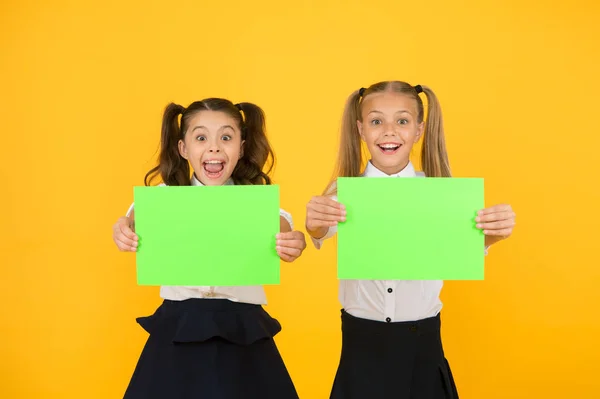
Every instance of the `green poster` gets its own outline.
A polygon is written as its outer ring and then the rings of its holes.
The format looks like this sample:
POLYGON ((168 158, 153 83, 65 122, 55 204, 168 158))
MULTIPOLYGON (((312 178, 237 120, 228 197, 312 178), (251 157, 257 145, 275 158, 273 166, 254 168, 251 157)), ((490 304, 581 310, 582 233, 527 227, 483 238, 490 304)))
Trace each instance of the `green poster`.
POLYGON ((279 216, 279 187, 274 185, 219 186, 134 187, 136 233, 139 237, 139 245, 136 257, 138 285, 237 286, 271 284, 279 284, 280 259, 276 251, 276 234, 280 231, 279 216))
POLYGON ((484 276, 484 234, 476 227, 475 214, 484 207, 484 180, 477 178, 338 178, 338 201, 346 206, 348 220, 338 225, 338 279, 391 280, 481 280, 484 276))

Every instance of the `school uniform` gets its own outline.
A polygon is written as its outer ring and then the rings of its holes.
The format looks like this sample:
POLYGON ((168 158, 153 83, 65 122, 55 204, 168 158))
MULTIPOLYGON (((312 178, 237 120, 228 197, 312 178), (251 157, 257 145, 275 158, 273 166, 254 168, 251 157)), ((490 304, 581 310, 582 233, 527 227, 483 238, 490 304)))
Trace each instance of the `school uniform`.
MULTIPOLYGON (((339 280, 339 300, 342 305, 342 352, 330 399, 458 399, 458 394, 449 365, 444 355, 440 333, 440 312, 443 306, 439 296, 444 281, 362 280, 339 280)), ((416 172, 411 162, 399 173, 390 176, 380 171, 369 162, 362 177, 424 177, 423 172, 416 172)), ((324 240, 333 236, 338 231, 336 226, 330 228, 324 237, 312 240, 316 248, 320 249, 324 240)), ((400 254, 397 262, 403 262, 400 254)))
MULTIPOLYGON (((262 308, 267 302, 263 286, 216 287, 204 286, 162 286, 159 292, 163 302, 152 316, 138 317, 137 321, 150 335, 140 357, 124 397, 128 399, 297 399, 298 395, 273 338, 281 329, 281 324, 262 308)), ((292 215, 280 209, 280 214, 293 227, 292 215)), ((203 186, 194 176, 190 185, 203 186)), ((128 216, 133 208, 133 204, 127 212, 128 216)), ((197 258, 203 259, 200 250, 197 258)))

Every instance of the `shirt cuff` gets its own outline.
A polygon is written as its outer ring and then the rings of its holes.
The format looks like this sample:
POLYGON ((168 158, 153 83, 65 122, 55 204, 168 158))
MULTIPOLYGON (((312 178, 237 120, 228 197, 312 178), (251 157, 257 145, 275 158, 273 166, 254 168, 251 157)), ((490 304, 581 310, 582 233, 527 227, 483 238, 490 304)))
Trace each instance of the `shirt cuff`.
POLYGON ((134 204, 133 202, 127 211, 125 215, 126 217, 130 217, 131 214, 134 209, 134 204))
POLYGON ((294 226, 293 221, 291 214, 282 209, 280 209, 280 216, 284 218, 289 224, 292 232, 294 230, 294 226))
POLYGON ((484 255, 487 256, 488 254, 489 246, 485 246, 484 251, 484 255))

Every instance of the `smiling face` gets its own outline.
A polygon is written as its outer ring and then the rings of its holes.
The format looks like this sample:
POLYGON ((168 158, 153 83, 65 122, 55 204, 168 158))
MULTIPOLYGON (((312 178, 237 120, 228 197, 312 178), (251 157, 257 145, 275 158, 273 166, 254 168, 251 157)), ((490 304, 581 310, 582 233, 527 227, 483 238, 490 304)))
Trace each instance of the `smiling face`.
POLYGON ((417 104, 415 100, 404 94, 388 91, 371 93, 365 97, 361 104, 361 120, 357 121, 360 136, 367 146, 371 156, 371 162, 376 168, 389 175, 398 173, 407 166, 413 145, 418 142, 423 133, 424 123, 418 121, 417 104))
POLYGON ((243 145, 242 134, 237 121, 225 112, 204 110, 195 114, 189 121, 183 140, 179 141, 178 147, 180 155, 189 161, 196 177, 203 185, 222 185, 230 178, 238 161, 243 156, 243 145))

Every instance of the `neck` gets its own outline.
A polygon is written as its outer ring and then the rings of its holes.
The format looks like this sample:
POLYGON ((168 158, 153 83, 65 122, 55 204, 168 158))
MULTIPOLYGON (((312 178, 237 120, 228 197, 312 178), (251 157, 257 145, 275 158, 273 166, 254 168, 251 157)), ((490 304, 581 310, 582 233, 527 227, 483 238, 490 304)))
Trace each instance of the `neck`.
MULTIPOLYGON (((201 179, 200 180, 194 170, 194 173, 192 177, 192 180, 195 180, 204 186, 215 185, 213 184, 208 184, 204 183, 201 179)), ((230 175, 222 184, 219 185, 225 185, 229 184, 232 179, 230 175)))
POLYGON ((382 172, 388 175, 388 176, 400 173, 403 170, 408 166, 409 162, 409 160, 407 160, 397 165, 386 167, 381 167, 381 166, 374 163, 373 162, 373 166, 374 166, 382 172))

